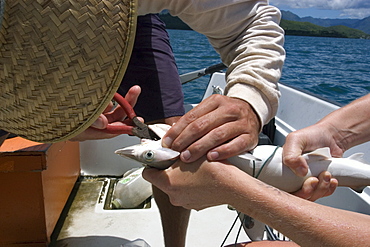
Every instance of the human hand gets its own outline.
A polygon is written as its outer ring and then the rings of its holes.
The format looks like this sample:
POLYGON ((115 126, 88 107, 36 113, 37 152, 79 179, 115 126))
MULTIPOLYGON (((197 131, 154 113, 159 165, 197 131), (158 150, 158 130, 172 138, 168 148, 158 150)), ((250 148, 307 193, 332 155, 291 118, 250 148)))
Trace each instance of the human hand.
POLYGON ((301 189, 294 193, 291 194, 295 194, 294 195, 310 201, 315 201, 320 198, 324 197, 329 196, 334 192, 338 185, 338 183, 337 179, 331 177, 331 174, 327 171, 325 171, 321 173, 320 174, 318 178, 314 177, 309 177, 303 184, 301 189))
POLYGON ((188 163, 193 162, 206 154, 209 161, 222 160, 252 149, 257 145, 260 127, 260 123, 256 114, 250 105, 243 100, 220 95, 212 95, 182 117, 166 134, 162 140, 162 146, 181 152, 180 158, 184 162, 188 163))
MULTIPOLYGON (((287 136, 285 144, 283 148, 283 163, 289 167, 299 176, 305 176, 308 171, 308 165, 306 161, 302 156, 303 153, 315 150, 316 149, 324 147, 329 147, 333 156, 341 157, 344 151, 337 146, 329 127, 321 124, 317 124, 291 133, 287 136)), ((335 178, 331 178, 331 174, 328 172, 322 172, 318 178, 314 177, 308 178, 304 183, 301 189, 293 194, 299 197, 312 201, 314 201, 322 197, 328 196, 332 194, 338 186, 338 182, 335 178)))
MULTIPOLYGON (((70 139, 70 141, 81 141, 90 140, 107 139, 115 137, 120 134, 111 134, 106 132, 100 131, 106 128, 108 124, 117 125, 125 125, 123 121, 127 116, 124 110, 119 106, 113 109, 113 103, 110 103, 107 107, 94 123, 88 128, 83 132, 76 136, 70 139)), ((138 86, 132 86, 129 90, 125 96, 125 99, 134 107, 141 92, 141 88, 138 86)), ((138 118, 142 121, 144 119, 138 118)))
POLYGON ((337 132, 335 128, 329 125, 321 124, 320 123, 308 127, 291 133, 287 135, 283 150, 283 163, 287 166, 291 168, 298 176, 305 176, 308 171, 308 165, 302 154, 324 147, 329 147, 333 157, 342 157, 344 150, 338 146, 336 141, 334 137, 335 133, 337 132))
POLYGON ((235 171, 240 173, 244 173, 236 167, 222 162, 208 162, 204 156, 196 161, 189 164, 185 164, 180 160, 179 160, 166 170, 160 170, 153 168, 146 167, 141 176, 168 195, 171 202, 174 206, 181 206, 188 209, 193 209, 200 210, 209 207, 229 203, 228 195, 233 196, 234 194, 227 191, 227 188, 231 185, 230 177, 235 177, 231 174, 235 171))

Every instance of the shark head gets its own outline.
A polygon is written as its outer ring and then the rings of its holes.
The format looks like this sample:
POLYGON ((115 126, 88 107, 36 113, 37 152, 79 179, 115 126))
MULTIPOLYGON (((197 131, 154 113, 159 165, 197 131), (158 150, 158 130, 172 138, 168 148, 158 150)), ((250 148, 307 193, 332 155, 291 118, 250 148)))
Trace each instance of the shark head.
POLYGON ((137 161, 145 164, 151 167, 154 167, 160 169, 165 169, 172 165, 179 157, 180 153, 171 149, 162 147, 161 144, 161 140, 156 141, 146 140, 140 144, 131 146, 116 150, 115 153, 120 155, 137 161))

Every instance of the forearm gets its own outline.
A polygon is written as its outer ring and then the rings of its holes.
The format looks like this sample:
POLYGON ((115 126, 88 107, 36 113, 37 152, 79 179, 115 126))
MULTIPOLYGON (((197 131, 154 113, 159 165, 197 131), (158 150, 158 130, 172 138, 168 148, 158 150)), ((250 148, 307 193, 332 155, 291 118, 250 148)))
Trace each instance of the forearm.
POLYGON ((303 246, 348 246, 348 241, 353 246, 365 246, 368 242, 368 236, 370 236, 370 216, 332 208, 313 203, 299 198, 268 185, 250 176, 236 167, 224 162, 208 162, 202 159, 193 163, 185 164, 179 161, 166 170, 145 169, 142 176, 170 196, 171 204, 198 210, 217 205, 228 204, 240 211, 271 226, 297 243, 303 246))
POLYGON ((260 118, 262 125, 266 124, 276 113, 280 94, 277 85, 281 75, 281 70, 285 57, 285 52, 283 48, 284 38, 283 30, 279 27, 280 15, 279 11, 271 6, 262 6, 256 9, 256 13, 251 19, 252 21, 239 37, 233 44, 233 49, 230 50, 224 49, 227 53, 226 62, 231 60, 227 74, 227 86, 225 90, 225 94, 231 97, 239 98, 248 102, 254 109, 260 118))
POLYGON ((348 105, 341 108, 331 113, 321 120, 316 124, 317 127, 327 129, 331 133, 335 140, 338 146, 339 146, 345 151, 352 147, 365 142, 370 141, 370 94, 365 96, 354 101, 348 105))
POLYGON ((230 187, 232 192, 227 193, 231 196, 232 205, 238 210, 247 214, 269 225, 302 246, 348 246, 349 240, 352 246, 365 246, 368 242, 368 237, 370 234, 370 216, 332 208, 324 206, 304 200, 279 190, 255 179, 245 175, 240 174, 234 176, 235 180, 234 187, 230 187))

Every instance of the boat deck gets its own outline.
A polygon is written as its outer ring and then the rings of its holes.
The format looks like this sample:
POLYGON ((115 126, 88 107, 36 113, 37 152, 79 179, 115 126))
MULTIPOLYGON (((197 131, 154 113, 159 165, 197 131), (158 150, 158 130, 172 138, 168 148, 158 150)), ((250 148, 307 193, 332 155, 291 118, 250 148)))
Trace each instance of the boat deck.
MULTIPOLYGON (((86 177, 82 177, 76 184, 75 188, 52 237, 51 246, 59 247, 66 246, 82 247, 87 246, 92 247, 103 246, 107 247, 114 246, 118 247, 127 242, 139 238, 143 239, 152 247, 160 247, 164 246, 160 217, 158 209, 154 199, 150 199, 149 208, 133 209, 110 209, 109 203, 110 185, 116 179, 107 177, 98 177, 92 178, 86 177)), ((198 211, 192 211, 187 234, 187 246, 220 246, 236 217, 236 212, 231 210, 225 205, 198 211)), ((231 233, 226 242, 228 245, 234 243, 240 223, 238 222, 234 229, 231 233)), ((238 239, 240 241, 246 241, 250 240, 242 230, 238 239)))

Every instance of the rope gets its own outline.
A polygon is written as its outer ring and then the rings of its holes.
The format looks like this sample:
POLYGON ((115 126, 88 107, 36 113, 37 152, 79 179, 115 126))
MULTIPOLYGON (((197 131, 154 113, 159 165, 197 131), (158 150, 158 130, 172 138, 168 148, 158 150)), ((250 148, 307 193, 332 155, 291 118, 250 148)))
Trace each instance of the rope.
MULTIPOLYGON (((263 164, 255 177, 256 178, 258 178, 261 173, 263 169, 271 160, 274 156, 276 152, 279 148, 281 146, 276 146, 275 150, 273 152, 266 160, 263 164)), ((255 169, 255 166, 252 167, 255 169)), ((253 174, 255 173, 253 170, 253 174)))
POLYGON ((243 218, 241 222, 240 226, 237 232, 237 234, 235 240, 234 247, 236 247, 238 243, 238 239, 241 232, 241 230, 243 226, 245 223, 246 219, 246 215, 244 214, 243 213, 243 218))
POLYGON ((226 241, 235 225, 239 216, 239 215, 242 213, 238 212, 237 216, 234 221, 228 232, 223 241, 224 242, 222 242, 220 247, 223 247, 226 241))

